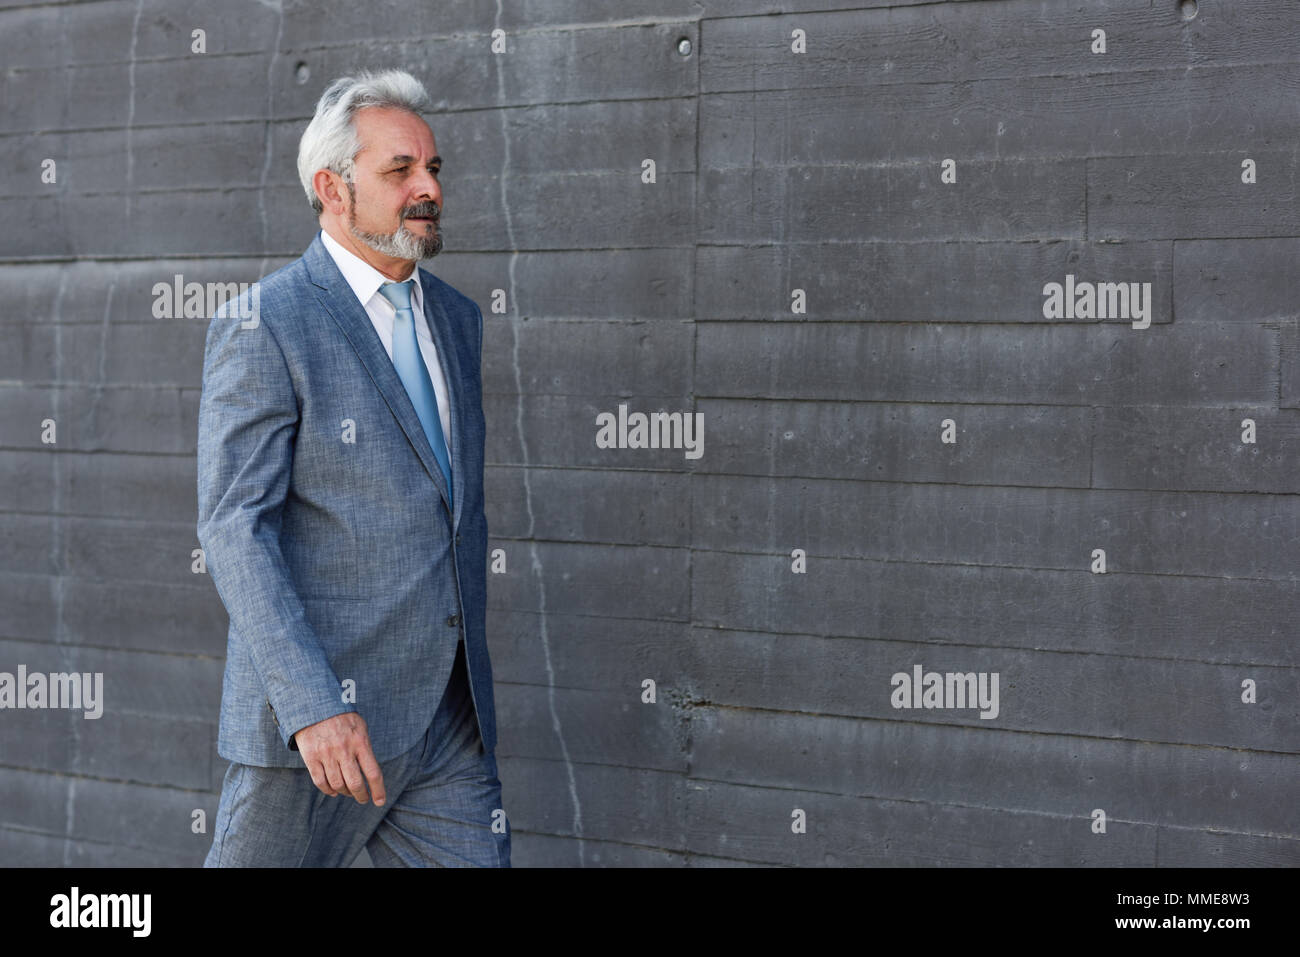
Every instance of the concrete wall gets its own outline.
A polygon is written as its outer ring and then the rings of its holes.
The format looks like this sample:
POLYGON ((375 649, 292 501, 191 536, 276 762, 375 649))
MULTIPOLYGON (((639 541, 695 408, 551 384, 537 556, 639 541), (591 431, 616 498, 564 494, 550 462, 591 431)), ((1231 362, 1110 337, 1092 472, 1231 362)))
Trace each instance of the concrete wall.
POLYGON ((490 577, 489 639, 497 682, 501 772, 517 865, 1295 865, 1300 862, 1300 645, 1300 454, 1299 21, 1289 0, 1102 0, 993 0, 827 9, 834 0, 671 0, 392 4, 122 0, 55 4, 0 2, 0 317, 0 670, 103 672, 106 710, 97 721, 67 710, 0 710, 0 864, 199 864, 212 838, 191 825, 197 808, 213 821, 224 763, 214 751, 227 619, 209 580, 195 571, 195 441, 206 321, 152 318, 154 282, 250 281, 301 254, 316 229, 295 177, 296 142, 324 85, 352 68, 402 66, 426 81, 439 107, 430 120, 444 159, 446 252, 425 265, 483 307, 490 531, 507 569, 490 577), (597 448, 596 415, 619 408, 702 413, 705 451, 597 448), (916 667, 999 676, 999 711, 895 707, 893 675, 916 667), (1150 282, 1151 320, 1045 317, 1045 283, 1150 282))

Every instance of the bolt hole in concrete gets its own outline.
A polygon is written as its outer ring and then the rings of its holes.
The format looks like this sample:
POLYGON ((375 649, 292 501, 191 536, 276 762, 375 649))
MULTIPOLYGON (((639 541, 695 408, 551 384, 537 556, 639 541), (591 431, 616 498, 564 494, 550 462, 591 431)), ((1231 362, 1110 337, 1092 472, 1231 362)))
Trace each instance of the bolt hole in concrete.
POLYGON ((304 62, 299 62, 295 67, 295 77, 298 84, 302 85, 307 83, 310 77, 310 71, 308 65, 304 62))
POLYGON ((686 37, 681 37, 677 42, 677 50, 680 55, 684 57, 690 55, 692 49, 692 45, 690 39, 686 37))
POLYGON ((1179 7, 1183 20, 1191 20, 1197 15, 1198 9, 1197 0, 1180 0, 1179 7))

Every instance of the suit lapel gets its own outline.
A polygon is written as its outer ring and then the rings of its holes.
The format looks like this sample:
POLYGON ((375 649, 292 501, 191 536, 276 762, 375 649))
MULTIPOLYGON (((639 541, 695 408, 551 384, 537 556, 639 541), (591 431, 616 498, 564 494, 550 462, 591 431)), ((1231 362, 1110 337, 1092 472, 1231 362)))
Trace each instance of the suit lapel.
MULTIPOLYGON (((408 394, 368 315, 326 250, 318 234, 303 257, 317 291, 318 300, 352 345, 446 503, 448 496, 446 484, 428 439, 408 394)), ((453 436, 452 447, 453 483, 458 479, 455 454, 461 443, 456 419, 457 405, 453 390, 455 365, 446 359, 446 333, 439 335, 442 323, 429 319, 449 392, 453 392, 451 403, 453 436)), ((432 296, 427 283, 421 275, 426 317, 430 316, 432 296)), ((460 496, 456 496, 453 530, 458 525, 460 496)), ((441 317, 443 310, 436 303, 433 313, 441 317)))
MULTIPOLYGON (((440 298, 436 294, 430 276, 416 265, 416 274, 421 282, 424 312, 435 346, 448 394, 450 407, 449 416, 451 435, 447 436, 454 489, 463 489, 463 420, 456 385, 461 382, 459 354, 455 334, 440 298)), ((454 494, 453 530, 458 529, 463 494, 454 494)))

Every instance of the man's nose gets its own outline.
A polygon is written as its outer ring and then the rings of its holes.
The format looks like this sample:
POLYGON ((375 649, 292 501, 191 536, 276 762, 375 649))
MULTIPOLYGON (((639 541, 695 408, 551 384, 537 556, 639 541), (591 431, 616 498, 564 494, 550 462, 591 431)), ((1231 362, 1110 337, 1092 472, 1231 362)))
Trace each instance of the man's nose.
POLYGON ((424 201, 431 200, 441 206, 441 188, 435 176, 426 169, 419 174, 419 179, 415 186, 414 199, 418 201, 424 201))

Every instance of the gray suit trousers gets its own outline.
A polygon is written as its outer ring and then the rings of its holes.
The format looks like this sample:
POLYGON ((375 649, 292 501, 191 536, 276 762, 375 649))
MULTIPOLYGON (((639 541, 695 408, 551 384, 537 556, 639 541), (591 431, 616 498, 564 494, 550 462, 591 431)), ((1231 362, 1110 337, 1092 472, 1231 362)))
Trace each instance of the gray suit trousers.
POLYGON ((510 867, 510 829, 502 809, 495 754, 484 751, 470 690, 463 641, 458 644, 453 671, 437 711, 420 744, 403 754, 380 763, 387 797, 385 807, 359 803, 350 796, 329 797, 316 788, 306 768, 272 768, 232 763, 225 775, 212 844, 204 867, 348 867, 365 847, 376 867, 510 867))

